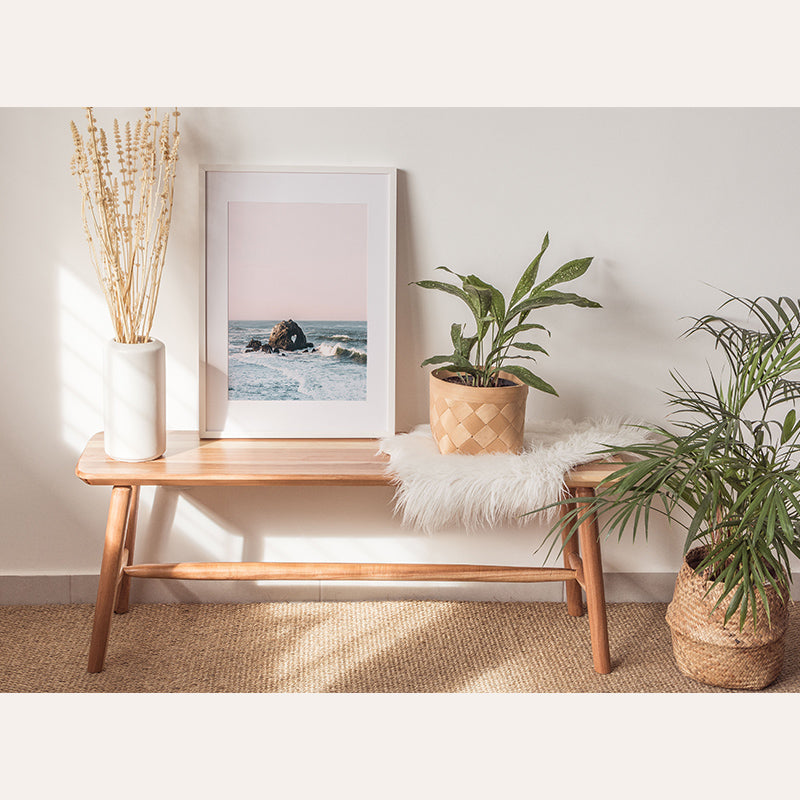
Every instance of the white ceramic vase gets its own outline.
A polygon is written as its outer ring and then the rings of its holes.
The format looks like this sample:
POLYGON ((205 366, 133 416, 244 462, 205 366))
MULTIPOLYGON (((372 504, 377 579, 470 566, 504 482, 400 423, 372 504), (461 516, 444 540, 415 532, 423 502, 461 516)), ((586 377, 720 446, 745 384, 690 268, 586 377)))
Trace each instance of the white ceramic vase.
POLYGON ((111 458, 123 461, 147 461, 161 457, 166 448, 165 347, 161 341, 152 338, 149 342, 140 344, 125 344, 112 340, 106 343, 104 354, 104 445, 106 454, 111 458))

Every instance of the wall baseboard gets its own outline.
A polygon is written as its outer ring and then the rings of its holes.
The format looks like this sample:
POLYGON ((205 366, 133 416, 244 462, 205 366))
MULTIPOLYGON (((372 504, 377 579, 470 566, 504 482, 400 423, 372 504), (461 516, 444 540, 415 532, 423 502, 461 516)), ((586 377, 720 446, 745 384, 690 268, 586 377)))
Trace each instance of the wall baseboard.
MULTIPOLYGON (((517 602, 558 602, 564 600, 564 589, 561 583, 522 584, 425 582, 394 582, 284 581, 278 582, 141 580, 132 582, 131 602, 150 603, 234 603, 330 601, 432 600, 517 602)), ((80 603, 94 604, 99 579, 98 575, 72 575, 0 576, 0 605, 34 605, 80 603)), ((669 602, 672 597, 676 575, 672 573, 609 573, 605 576, 606 602, 669 602)), ((792 598, 800 601, 800 574, 793 574, 792 598)))

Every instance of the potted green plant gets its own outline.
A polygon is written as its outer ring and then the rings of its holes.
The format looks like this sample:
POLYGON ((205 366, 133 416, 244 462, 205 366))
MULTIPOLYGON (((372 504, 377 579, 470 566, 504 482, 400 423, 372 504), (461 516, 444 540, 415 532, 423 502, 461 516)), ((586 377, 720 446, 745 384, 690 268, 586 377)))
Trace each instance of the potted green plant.
MULTIPOLYGON (((632 523, 634 538, 640 524, 646 536, 651 513, 660 513, 686 530, 683 562, 666 618, 671 629, 675 659, 681 672, 703 683, 731 688, 761 689, 776 679, 782 669, 790 576, 789 554, 800 556, 800 426, 794 406, 800 395, 800 382, 791 379, 800 366, 800 303, 787 297, 746 299, 729 295, 717 312, 726 307, 746 312, 738 322, 717 313, 694 319, 686 335, 707 334, 724 356, 721 368, 710 368, 710 387, 696 388, 675 372, 676 389, 668 394, 671 427, 649 426, 650 438, 639 445, 623 448, 634 458, 598 487, 594 497, 563 500, 573 504, 551 531, 571 535, 589 515, 598 515, 602 530, 619 532, 632 523)), ((602 455, 622 455, 622 449, 606 448, 602 455)))
POLYGON ((521 359, 536 360, 532 353, 548 355, 541 345, 523 340, 523 335, 533 331, 549 332, 543 325, 526 321, 533 312, 546 307, 568 304, 589 308, 600 308, 600 304, 579 295, 555 290, 550 287, 576 279, 585 273, 593 259, 589 257, 570 261, 559 268, 547 279, 537 282, 540 262, 549 244, 549 234, 546 233, 539 253, 524 271, 509 300, 494 286, 474 275, 461 275, 444 266, 436 267, 455 276, 462 284, 431 280, 415 281, 415 285, 448 293, 463 300, 474 318, 475 332, 469 336, 464 335, 465 324, 452 323, 450 333, 454 350, 451 354, 434 356, 424 360, 420 366, 441 365, 430 374, 430 417, 432 433, 442 453, 475 454, 497 452, 521 452, 523 444, 526 399, 528 387, 557 396, 554 387, 525 367, 511 362, 521 359))

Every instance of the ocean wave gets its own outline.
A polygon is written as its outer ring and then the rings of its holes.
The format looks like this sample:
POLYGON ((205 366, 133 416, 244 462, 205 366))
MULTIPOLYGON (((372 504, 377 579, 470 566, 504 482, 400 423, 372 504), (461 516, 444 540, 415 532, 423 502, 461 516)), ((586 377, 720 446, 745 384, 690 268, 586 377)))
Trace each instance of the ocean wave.
POLYGON ((310 401, 363 401, 366 396, 366 377, 367 365, 345 357, 326 357, 319 353, 293 353, 283 356, 260 352, 232 354, 229 359, 229 400, 310 401))
POLYGON ((337 344, 333 345, 321 344, 318 349, 321 355, 327 357, 336 357, 353 361, 359 363, 367 363, 367 353, 361 350, 354 348, 350 348, 337 344))
POLYGON ((249 350, 229 350, 229 361, 235 361, 243 364, 263 361, 265 362, 279 357, 278 353, 271 353, 269 354, 259 350, 249 350))
POLYGON ((351 341, 352 336, 341 334, 336 334, 334 335, 330 335, 328 338, 336 340, 345 341, 351 341))

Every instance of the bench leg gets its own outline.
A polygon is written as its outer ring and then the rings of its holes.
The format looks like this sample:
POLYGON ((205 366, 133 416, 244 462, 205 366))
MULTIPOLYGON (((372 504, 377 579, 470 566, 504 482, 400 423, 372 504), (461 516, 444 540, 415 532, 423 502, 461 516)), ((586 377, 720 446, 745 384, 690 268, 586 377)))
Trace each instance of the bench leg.
POLYGON ((88 672, 93 673, 100 672, 103 667, 120 571, 124 546, 126 524, 128 520, 132 491, 131 486, 113 486, 106 529, 100 576, 88 662, 88 672))
MULTIPOLYGON (((567 609, 569 615, 577 617, 584 615, 584 610, 581 587, 577 580, 567 580, 565 583, 565 589, 567 609)), ((578 555, 579 551, 577 532, 567 539, 566 532, 562 532, 563 554, 564 564, 566 568, 571 568, 570 554, 578 555)), ((562 518, 573 506, 570 504, 566 504, 561 507, 561 512, 562 518)))
MULTIPOLYGON (((124 549, 127 553, 126 566, 131 566, 133 562, 138 513, 140 486, 132 486, 131 495, 126 525, 126 532, 124 542, 124 549)), ((114 612, 120 614, 128 613, 129 607, 130 586, 131 580, 127 574, 123 574, 119 586, 114 612)))
MULTIPOLYGON (((597 673, 606 674, 611 672, 604 587, 599 532, 596 518, 592 515, 579 528, 580 547, 582 560, 594 666, 597 673)), ((591 497, 595 492, 590 488, 578 488, 575 493, 579 497, 591 497)))

